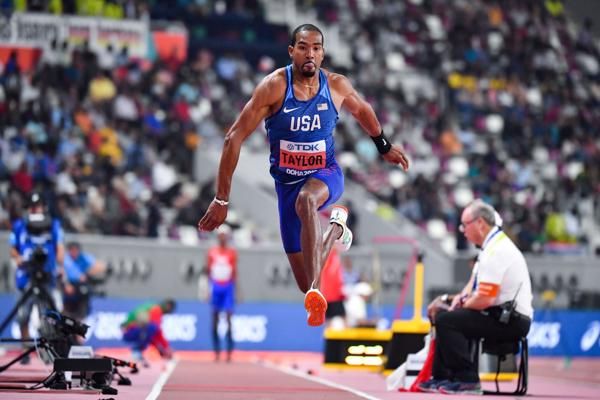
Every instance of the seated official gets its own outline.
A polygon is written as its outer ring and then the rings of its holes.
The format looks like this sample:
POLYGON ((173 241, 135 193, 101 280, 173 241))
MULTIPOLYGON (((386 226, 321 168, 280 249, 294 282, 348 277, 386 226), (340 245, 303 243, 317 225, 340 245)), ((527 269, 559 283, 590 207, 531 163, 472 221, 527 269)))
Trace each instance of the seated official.
MULTIPOLYGON (((468 282, 460 292, 454 295, 444 294, 435 298, 427 307, 427 314, 431 322, 434 323, 436 314, 442 310, 449 310, 450 308, 454 309, 458 306, 476 290, 476 279, 478 268, 478 255, 470 259, 471 274, 468 282)), ((501 216, 495 211, 494 220, 495 227, 501 228, 503 223, 501 216)))
POLYGON ((472 290, 464 292, 453 300, 447 311, 438 310, 434 317, 436 332, 436 345, 431 379, 420 384, 418 388, 425 392, 439 392, 449 394, 481 394, 477 357, 472 357, 472 345, 481 338, 502 341, 517 340, 526 335, 529 331, 533 314, 531 282, 526 262, 521 252, 496 223, 495 210, 489 205, 480 200, 476 200, 465 208, 462 214, 460 228, 470 242, 481 248, 475 272, 472 277, 472 290))

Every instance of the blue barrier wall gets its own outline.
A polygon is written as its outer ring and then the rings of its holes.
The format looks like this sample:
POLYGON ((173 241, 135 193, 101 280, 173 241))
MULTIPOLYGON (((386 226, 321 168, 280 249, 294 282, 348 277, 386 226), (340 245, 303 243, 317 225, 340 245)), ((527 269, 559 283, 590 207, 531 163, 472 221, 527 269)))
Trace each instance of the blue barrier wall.
MULTIPOLYGON (((319 352, 323 349, 323 328, 311 328, 306 325, 306 315, 301 303, 249 303, 238 305, 233 320, 233 335, 237 350, 252 350, 312 351, 319 352)), ((529 337, 530 355, 565 356, 600 356, 600 311, 577 311, 537 310, 529 337)), ((208 304, 195 301, 179 301, 175 314, 163 317, 163 328, 165 335, 175 349, 186 350, 211 350, 210 327, 210 310, 208 304)), ((95 347, 114 347, 123 346, 119 325, 125 319, 127 312, 144 302, 139 300, 111 299, 100 298, 93 301, 92 313, 85 321, 90 327, 87 337, 87 343, 95 347)), ((4 295, 0 297, 0 318, 4 319, 14 304, 15 300, 14 296, 4 295)), ((13 322, 2 337, 18 337, 18 326, 13 322)), ((393 306, 385 306, 379 312, 382 317, 390 320, 394 310, 393 306)), ((402 313, 402 318, 410 318, 413 309, 407 306, 402 313)), ((225 329, 224 321, 220 326, 220 331, 225 329)), ((31 323, 35 328, 35 320, 31 323)))

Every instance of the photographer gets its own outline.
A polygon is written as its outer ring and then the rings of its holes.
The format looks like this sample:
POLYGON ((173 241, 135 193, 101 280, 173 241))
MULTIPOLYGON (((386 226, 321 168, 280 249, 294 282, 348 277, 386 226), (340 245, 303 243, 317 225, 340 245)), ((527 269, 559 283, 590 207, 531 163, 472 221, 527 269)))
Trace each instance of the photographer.
MULTIPOLYGON (((25 300, 18 310, 17 317, 22 339, 30 339, 28 325, 34 303, 43 304, 49 302, 39 297, 45 295, 39 293, 45 291, 49 296, 52 303, 45 306, 59 311, 62 307, 62 301, 60 293, 57 288, 57 283, 62 275, 62 265, 64 257, 64 234, 59 220, 51 218, 46 212, 44 202, 39 194, 35 193, 30 198, 27 211, 23 217, 16 219, 13 223, 9 241, 11 257, 17 267, 15 276, 16 280, 16 286, 22 297, 32 285, 38 287, 41 291, 33 291, 25 300)), ((30 359, 26 357, 22 362, 27 363, 30 359)))
POLYGON ((64 314, 70 317, 81 321, 89 315, 90 305, 91 289, 90 285, 93 280, 102 277, 106 270, 105 264, 90 254, 81 250, 81 245, 77 242, 70 242, 66 245, 67 249, 64 260, 65 281, 64 286, 64 314))
POLYGON ((498 225, 495 210, 489 205, 480 200, 475 200, 462 212, 460 230, 470 242, 481 248, 471 282, 460 295, 454 298, 447 311, 438 310, 435 316, 436 344, 431 380, 419 384, 418 388, 425 392, 439 392, 449 394, 482 394, 479 378, 477 358, 472 356, 471 345, 481 338, 501 341, 516 340, 528 334, 533 314, 531 282, 526 262, 521 252, 498 225))

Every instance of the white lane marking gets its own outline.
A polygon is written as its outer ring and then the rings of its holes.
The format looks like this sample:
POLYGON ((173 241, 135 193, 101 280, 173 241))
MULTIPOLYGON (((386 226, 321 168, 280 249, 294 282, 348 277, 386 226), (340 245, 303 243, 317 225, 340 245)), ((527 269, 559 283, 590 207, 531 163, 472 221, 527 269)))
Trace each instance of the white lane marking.
POLYGON ((355 389, 344 385, 333 382, 323 378, 316 377, 300 371, 287 367, 276 365, 268 361, 260 364, 266 367, 280 371, 284 373, 302 378, 331 387, 337 389, 349 392, 355 395, 363 398, 369 400, 382 400, 378 398, 361 391, 355 389))
POLYGON ((156 400, 160 394, 164 385, 165 385, 170 376, 173 372, 177 364, 177 360, 171 359, 166 365, 165 371, 162 372, 158 379, 153 386, 151 392, 146 398, 146 400, 156 400))

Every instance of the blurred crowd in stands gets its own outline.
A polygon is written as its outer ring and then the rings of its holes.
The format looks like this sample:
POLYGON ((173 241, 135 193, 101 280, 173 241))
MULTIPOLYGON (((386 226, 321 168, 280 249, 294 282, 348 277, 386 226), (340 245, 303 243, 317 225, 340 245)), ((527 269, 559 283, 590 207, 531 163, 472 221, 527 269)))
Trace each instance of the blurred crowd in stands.
MULTIPOLYGON (((333 65, 334 70, 347 74, 379 114, 387 135, 406 147, 413 165, 407 173, 380 163, 375 147, 351 118, 341 119, 336 134, 338 159, 350 179, 362 184, 381 201, 380 214, 393 209, 438 238, 452 237, 458 250, 467 247, 457 229, 461 209, 473 198, 481 197, 500 210, 510 234, 525 252, 580 252, 586 248, 600 252, 600 244, 586 246, 598 234, 600 207, 600 47, 591 32, 591 22, 573 26, 558 0, 455 1, 435 0, 336 0, 322 1, 297 0, 298 8, 318 7, 321 20, 314 23, 337 26, 351 49, 353 65, 333 65)), ((33 73, 21 72, 13 58, 0 67, 0 227, 5 229, 20 209, 20 199, 36 187, 43 189, 55 213, 63 219, 66 231, 154 237, 161 236, 178 237, 177 226, 195 225, 214 195, 212 182, 195 183, 192 178, 193 156, 197 146, 216 147, 257 83, 278 64, 267 55, 252 63, 235 53, 193 52, 183 65, 175 60, 151 61, 128 58, 126 48, 114 52, 114 57, 98 58, 84 47, 72 49, 56 42, 33 73)), ((172 10, 207 15, 218 10, 256 10, 260 2, 179 0, 172 10)), ((164 7, 164 1, 116 1, 126 17, 152 11, 152 7, 164 7)), ((252 135, 248 147, 263 151, 267 147, 264 135, 252 135)))
MULTIPOLYGON (((332 0, 321 5, 327 22, 341 25, 342 35, 351 44, 355 65, 349 73, 382 118, 386 130, 405 145, 412 157, 413 167, 407 176, 400 171, 384 170, 367 138, 359 135, 355 127, 340 128, 342 148, 359 157, 358 163, 349 154, 350 175, 411 220, 427 228, 432 220, 441 221, 449 232, 455 232, 461 208, 474 197, 481 197, 493 204, 502 214, 507 228, 524 251, 576 252, 597 233, 600 211, 600 53, 597 39, 592 36, 590 20, 577 27, 566 18, 561 1, 374 1, 352 2, 332 0)), ((458 248, 463 248, 462 235, 456 235, 458 248)))
POLYGON ((251 16, 262 15, 260 0, 0 0, 0 12, 6 14, 16 11, 21 12, 34 12, 67 15, 92 16, 114 19, 146 19, 152 16, 164 19, 184 19, 186 14, 197 16, 208 16, 215 13, 220 14, 227 12, 233 14, 251 16))
POLYGON ((239 76, 236 59, 220 58, 215 65, 212 54, 203 53, 184 66, 167 62, 148 62, 117 57, 112 60, 100 60, 83 48, 46 54, 39 69, 29 74, 21 74, 13 57, 3 66, 0 123, 3 128, 0 175, 5 183, 2 187, 3 227, 22 209, 22 199, 34 189, 42 191, 50 204, 51 212, 62 217, 66 231, 157 237, 163 210, 173 210, 172 224, 193 225, 214 196, 211 182, 199 187, 191 179, 194 148, 205 138, 222 137, 224 127, 231 120, 242 99, 250 93, 241 89, 246 81, 232 79, 239 76))
POLYGON ((26 12, 46 13, 70 15, 93 16, 116 19, 128 18, 129 19, 136 19, 143 18, 147 15, 148 11, 149 2, 144 0, 0 0, 0 11, 5 14, 9 14, 12 12, 26 12))

